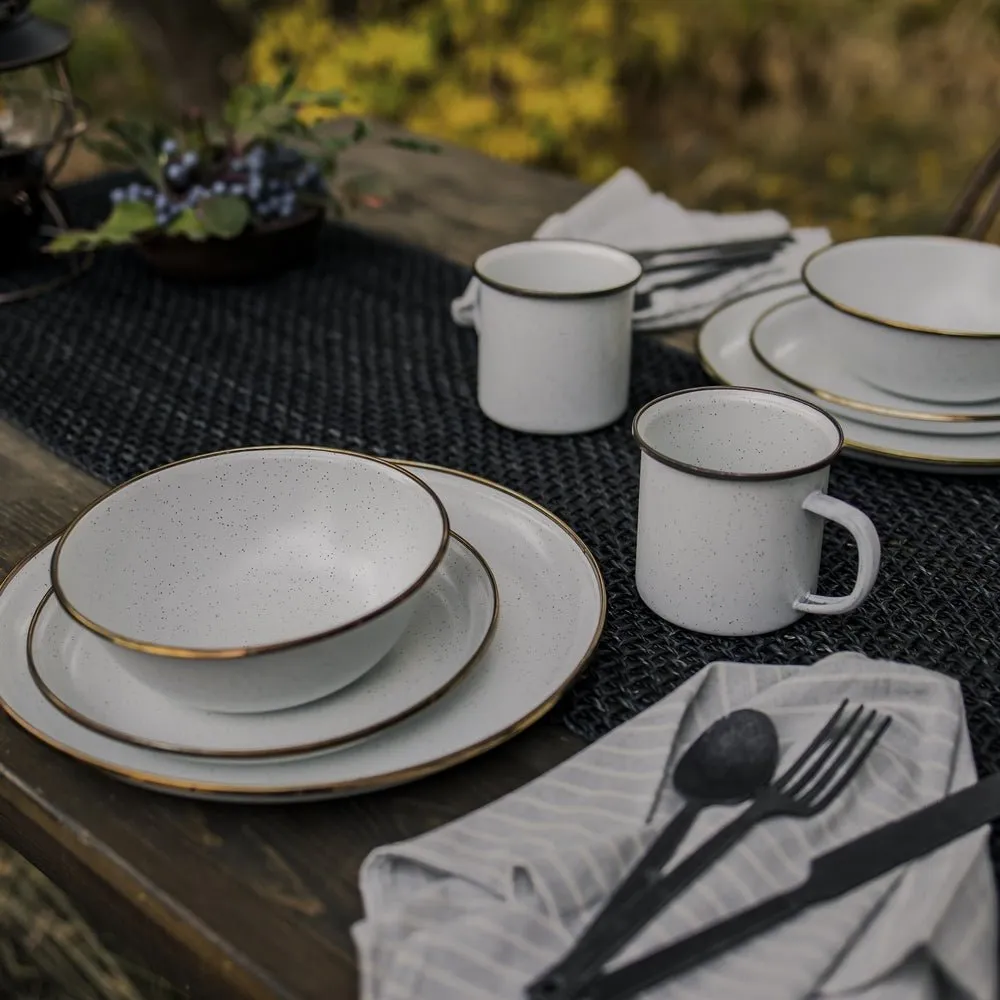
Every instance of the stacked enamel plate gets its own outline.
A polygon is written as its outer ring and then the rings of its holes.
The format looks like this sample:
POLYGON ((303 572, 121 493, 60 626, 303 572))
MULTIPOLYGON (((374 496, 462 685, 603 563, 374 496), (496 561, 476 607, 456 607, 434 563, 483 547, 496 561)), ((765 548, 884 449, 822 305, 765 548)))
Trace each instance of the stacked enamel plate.
POLYGON ((104 495, 10 574, 0 591, 0 697, 11 718, 51 746, 125 780, 166 792, 230 800, 316 798, 370 791, 422 777, 482 752, 523 730, 551 707, 591 654, 603 627, 606 603, 602 577, 589 551, 567 526, 532 501, 495 484, 459 472, 323 448, 279 447, 243 449, 200 456, 149 472, 104 495))
POLYGON ((848 450, 860 459, 914 468, 980 474, 1000 471, 1000 246, 946 237, 880 237, 835 244, 814 254, 804 265, 801 282, 759 292, 723 306, 704 323, 697 346, 703 367, 717 382, 783 391, 815 403, 832 413, 843 426, 848 450))

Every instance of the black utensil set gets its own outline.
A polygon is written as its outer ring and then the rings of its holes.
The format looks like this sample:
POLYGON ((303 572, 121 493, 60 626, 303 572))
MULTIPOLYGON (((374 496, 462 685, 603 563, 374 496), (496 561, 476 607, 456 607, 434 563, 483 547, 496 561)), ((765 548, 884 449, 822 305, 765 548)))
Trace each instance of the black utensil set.
POLYGON ((663 250, 638 251, 633 254, 642 265, 644 276, 654 275, 663 277, 644 284, 636 296, 635 308, 640 311, 648 306, 655 291, 667 289, 690 289, 714 280, 728 273, 766 263, 793 240, 790 235, 785 235, 719 244, 694 245, 663 250))
POLYGON ((844 790, 871 755, 892 719, 864 706, 851 707, 845 699, 797 759, 775 778, 779 755, 777 733, 769 717, 755 710, 739 710, 717 721, 690 746, 673 771, 673 785, 686 802, 684 808, 662 829, 569 952, 526 988, 527 1000, 627 1000, 822 902, 836 898, 905 863, 925 855, 1000 816, 1000 773, 813 859, 807 880, 790 890, 610 972, 601 970, 658 914, 757 825, 775 817, 810 818, 824 811, 844 790), (731 821, 669 871, 662 873, 703 808, 713 805, 733 805, 748 803, 731 821))

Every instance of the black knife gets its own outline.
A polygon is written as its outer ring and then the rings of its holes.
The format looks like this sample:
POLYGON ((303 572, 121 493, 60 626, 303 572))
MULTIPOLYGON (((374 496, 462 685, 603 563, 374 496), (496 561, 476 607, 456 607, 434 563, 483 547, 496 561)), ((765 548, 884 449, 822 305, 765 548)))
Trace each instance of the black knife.
POLYGON ((599 974, 579 985, 573 1000, 629 1000, 636 995, 800 914, 805 909, 838 897, 906 863, 922 857, 1000 817, 1000 772, 896 821, 886 824, 812 860, 807 880, 796 887, 611 972, 599 974))

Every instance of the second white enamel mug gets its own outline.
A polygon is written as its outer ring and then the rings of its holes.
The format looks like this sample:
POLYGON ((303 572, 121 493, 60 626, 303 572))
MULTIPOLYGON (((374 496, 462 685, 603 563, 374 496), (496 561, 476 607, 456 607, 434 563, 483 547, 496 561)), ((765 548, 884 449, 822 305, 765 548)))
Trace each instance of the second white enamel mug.
POLYGON ((485 415, 496 422, 518 431, 541 434, 567 434, 587 432, 609 425, 624 415, 628 399, 632 343, 631 323, 635 288, 643 269, 637 260, 623 251, 597 243, 569 240, 534 240, 497 247, 478 257, 473 269, 479 283, 474 320, 479 337, 478 402, 485 415))
POLYGON ((642 451, 637 535, 636 580, 640 597, 661 618, 695 632, 731 636, 767 633, 791 624, 806 613, 829 615, 849 612, 862 604, 874 585, 880 562, 880 541, 870 519, 858 509, 826 493, 831 463, 843 447, 843 433, 835 420, 818 407, 786 395, 752 388, 712 387, 675 392, 648 403, 636 415, 632 431, 642 451), (859 554, 858 576, 850 594, 835 597, 816 595, 825 519, 840 524, 852 535, 859 554))

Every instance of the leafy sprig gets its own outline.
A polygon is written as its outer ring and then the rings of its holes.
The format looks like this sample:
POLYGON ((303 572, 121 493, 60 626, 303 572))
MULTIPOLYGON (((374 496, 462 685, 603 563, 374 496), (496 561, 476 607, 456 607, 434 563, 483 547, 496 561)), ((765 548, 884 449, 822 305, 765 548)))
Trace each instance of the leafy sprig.
MULTIPOLYGON (((339 114, 349 100, 340 90, 319 91, 298 86, 296 68, 289 66, 276 83, 250 82, 232 89, 220 119, 212 120, 197 110, 188 111, 174 130, 147 121, 114 119, 107 121, 103 138, 87 140, 90 147, 109 165, 140 172, 153 187, 154 199, 134 197, 118 202, 103 224, 91 230, 71 230, 57 235, 46 248, 51 253, 76 252, 132 243, 160 232, 199 241, 211 238, 233 239, 260 219, 261 199, 251 191, 234 192, 234 165, 253 157, 253 150, 293 151, 318 179, 315 185, 301 185, 292 195, 297 210, 325 208, 339 215, 342 211, 342 199, 354 204, 372 189, 371 178, 358 178, 343 186, 339 198, 332 187, 341 154, 370 137, 370 131, 364 120, 355 120, 350 130, 333 135, 303 122, 303 112, 311 108, 339 114), (183 201, 175 180, 177 150, 193 155, 192 167, 203 190, 194 204, 183 201)), ((438 145, 415 139, 389 139, 390 145, 418 152, 439 152, 438 145)))

